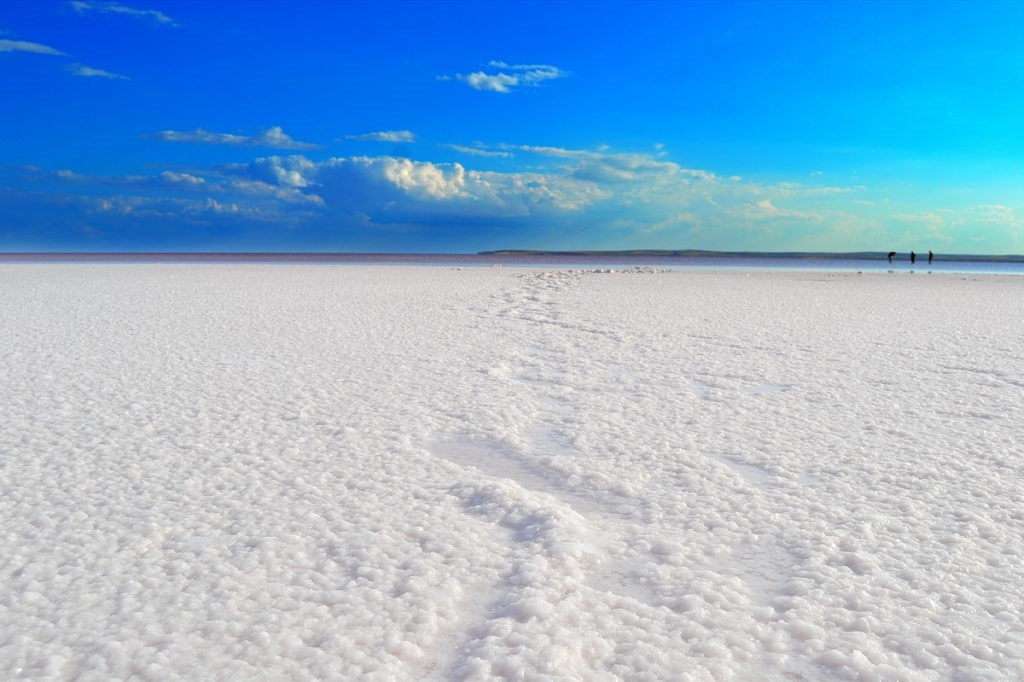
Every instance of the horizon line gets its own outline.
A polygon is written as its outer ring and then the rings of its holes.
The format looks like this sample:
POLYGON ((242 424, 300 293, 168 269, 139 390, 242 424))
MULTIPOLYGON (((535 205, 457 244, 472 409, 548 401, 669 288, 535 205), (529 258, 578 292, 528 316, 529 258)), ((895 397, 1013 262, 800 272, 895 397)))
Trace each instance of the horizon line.
MULTIPOLYGON (((100 251, 66 250, 0 250, 0 262, 57 259, 76 261, 92 261, 104 259, 125 259, 150 257, 183 260, 199 258, 204 259, 244 260, 265 257, 317 260, 345 257, 382 257, 401 258, 453 256, 491 258, 514 257, 585 257, 708 258, 738 258, 852 260, 886 260, 889 252, 881 251, 855 251, 839 252, 817 251, 726 251, 695 249, 587 249, 561 250, 526 249, 500 249, 500 250, 435 252, 419 251, 388 252, 384 251, 288 251, 266 250, 122 250, 100 251)), ((964 254, 944 253, 935 255, 943 261, 990 262, 1024 262, 1024 254, 964 254)), ((895 252, 900 263, 907 260, 910 253, 915 253, 919 258, 926 259, 929 252, 895 252)))

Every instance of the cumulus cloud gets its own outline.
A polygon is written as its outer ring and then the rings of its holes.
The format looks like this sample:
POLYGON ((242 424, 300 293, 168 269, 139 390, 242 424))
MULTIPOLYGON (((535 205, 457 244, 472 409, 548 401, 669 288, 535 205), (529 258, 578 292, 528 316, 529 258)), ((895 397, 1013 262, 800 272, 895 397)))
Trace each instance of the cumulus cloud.
POLYGON ((272 127, 256 135, 250 136, 212 132, 199 128, 189 131, 182 131, 166 130, 151 134, 151 138, 169 142, 190 143, 219 144, 238 146, 258 146, 290 150, 308 150, 321 148, 322 145, 297 141, 284 133, 281 127, 272 127))
POLYGON ((477 71, 467 74, 457 74, 453 76, 439 76, 438 80, 460 80, 474 89, 508 94, 515 89, 526 87, 535 87, 552 80, 567 77, 569 72, 552 65, 513 65, 498 61, 491 61, 488 65, 489 71, 477 71))
MULTIPOLYGON (((730 221, 749 226, 801 223, 820 226, 826 221, 849 224, 852 216, 820 207, 803 205, 787 206, 779 202, 825 201, 836 193, 786 185, 767 186, 719 176, 708 171, 687 168, 649 154, 580 150, 549 146, 503 145, 496 150, 509 155, 514 150, 553 160, 531 172, 498 172, 474 170, 460 163, 435 163, 398 157, 339 157, 316 163, 302 156, 266 157, 227 170, 231 175, 321 197, 321 206, 328 214, 339 211, 366 216, 373 222, 403 221, 412 224, 450 219, 459 221, 522 218, 554 219, 601 206, 604 224, 633 225, 633 232, 663 232, 707 228, 730 221)), ((475 151, 492 152, 491 147, 447 145, 470 154, 475 151)))
POLYGON ((316 164, 302 156, 295 155, 286 157, 273 156, 258 158, 248 164, 238 164, 225 167, 225 172, 233 175, 252 178, 273 185, 292 188, 304 188, 311 185, 317 168, 316 164))
POLYGON ((232 167, 231 172, 288 187, 316 192, 328 210, 343 211, 371 216, 377 222, 431 220, 445 218, 504 218, 550 212, 575 211, 601 200, 608 195, 593 184, 565 177, 538 173, 498 173, 469 170, 461 164, 439 164, 396 157, 336 157, 317 164, 300 156, 286 157, 264 157, 244 166, 232 167))
POLYGON ((68 66, 68 70, 75 75, 85 77, 97 77, 115 80, 131 80, 126 76, 114 73, 101 69, 94 68, 80 64, 73 64, 68 66))
POLYGON ((87 2, 83 0, 71 0, 70 4, 80 15, 92 12, 103 14, 117 14, 152 21, 161 25, 172 26, 177 25, 172 18, 160 11, 149 9, 139 9, 113 2, 87 2))
POLYGON ((16 40, 0 39, 0 52, 26 52, 40 54, 59 56, 64 56, 65 53, 49 46, 33 42, 16 40))
POLYGON ((415 135, 411 131, 405 130, 397 130, 395 131, 380 131, 355 135, 347 135, 345 139, 361 141, 402 142, 415 142, 415 135))

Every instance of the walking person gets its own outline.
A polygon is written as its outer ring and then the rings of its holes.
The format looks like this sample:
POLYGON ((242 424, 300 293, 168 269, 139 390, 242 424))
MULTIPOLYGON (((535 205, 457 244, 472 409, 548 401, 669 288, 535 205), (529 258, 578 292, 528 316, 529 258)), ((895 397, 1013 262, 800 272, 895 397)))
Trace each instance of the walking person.
POLYGON ((933 261, 934 256, 933 252, 929 249, 928 256, 928 264, 931 265, 933 261))
POLYGON ((916 254, 913 250, 910 253, 910 259, 912 265, 916 262, 916 254))
POLYGON ((888 253, 888 263, 892 263, 894 258, 896 254, 893 250, 888 253))

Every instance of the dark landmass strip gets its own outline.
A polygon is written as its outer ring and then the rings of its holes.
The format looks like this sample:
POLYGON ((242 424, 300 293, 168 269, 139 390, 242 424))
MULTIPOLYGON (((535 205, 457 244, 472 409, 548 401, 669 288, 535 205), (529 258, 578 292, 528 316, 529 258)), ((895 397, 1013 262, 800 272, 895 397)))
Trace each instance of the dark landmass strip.
MULTIPOLYGON (((603 250, 555 251, 533 250, 503 250, 479 252, 479 255, 508 256, 546 256, 627 257, 655 258, 659 257, 714 258, 726 259, 731 258, 790 259, 815 260, 887 260, 888 252, 847 252, 843 253, 821 252, 767 252, 745 251, 715 251, 686 249, 684 250, 603 250)), ((935 256, 937 260, 964 262, 981 262, 1024 263, 1024 255, 988 255, 950 254, 942 253, 935 256)), ((908 256, 908 252, 897 252, 897 258, 904 261, 908 256)), ((917 254, 918 259, 927 260, 927 251, 917 254)))

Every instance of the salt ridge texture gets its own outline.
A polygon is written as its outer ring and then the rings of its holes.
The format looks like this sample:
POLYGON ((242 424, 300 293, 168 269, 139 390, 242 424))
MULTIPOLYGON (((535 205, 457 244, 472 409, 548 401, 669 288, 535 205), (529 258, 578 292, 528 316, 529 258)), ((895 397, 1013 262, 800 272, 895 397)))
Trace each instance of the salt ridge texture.
POLYGON ((396 267, 161 265, 17 265, 0 267, 0 576, 0 677, 5 679, 754 680, 1024 680, 1024 454, 1024 278, 824 273, 633 273, 396 267))

